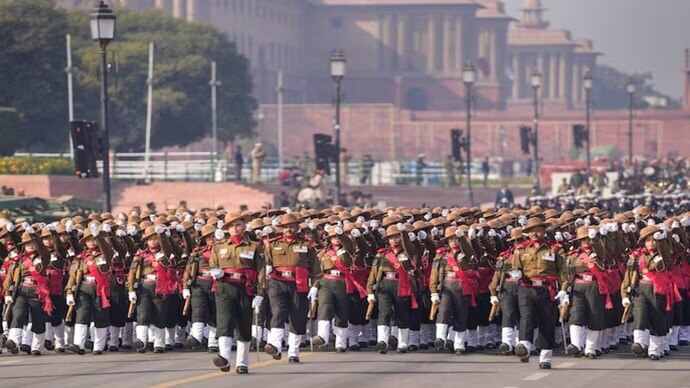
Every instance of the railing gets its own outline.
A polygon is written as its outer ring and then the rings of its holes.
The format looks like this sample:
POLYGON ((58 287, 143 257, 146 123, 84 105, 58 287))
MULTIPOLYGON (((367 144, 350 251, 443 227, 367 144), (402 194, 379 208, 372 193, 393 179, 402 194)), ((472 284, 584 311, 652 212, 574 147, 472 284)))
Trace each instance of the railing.
MULTIPOLYGON (((236 179, 236 165, 227 159, 216 160, 211 152, 152 152, 146 169, 145 153, 111 153, 111 176, 113 180, 131 181, 136 180, 171 181, 231 181, 236 179)), ((416 161, 395 162, 391 161, 374 162, 367 175, 366 185, 384 186, 391 185, 413 185, 418 183, 425 186, 433 186, 447 184, 449 178, 444 164, 440 162, 426 162, 424 168, 418 173, 416 161)), ((267 158, 261 165, 260 178, 262 182, 278 183, 281 174, 277 158, 267 158)), ((344 185, 360 185, 365 171, 364 166, 359 162, 348 162, 344 174, 344 185)), ((69 157, 68 153, 15 153, 16 156, 51 157, 69 157)), ((251 159, 242 166, 241 177, 242 181, 251 181, 251 159)), ((472 163, 472 179, 482 179, 481 162, 476 161, 472 163)), ((497 166, 492 163, 488 179, 495 179, 500 177, 497 166)), ((335 164, 331 163, 331 174, 326 180, 332 184, 335 180, 335 164)), ((299 168, 294 162, 285 162, 284 168, 293 170, 299 168)), ((465 175, 455 168, 456 181, 465 179, 465 175)), ((102 161, 97 161, 98 170, 102 170, 102 161)), ((313 160, 308 166, 313 172, 313 160)))

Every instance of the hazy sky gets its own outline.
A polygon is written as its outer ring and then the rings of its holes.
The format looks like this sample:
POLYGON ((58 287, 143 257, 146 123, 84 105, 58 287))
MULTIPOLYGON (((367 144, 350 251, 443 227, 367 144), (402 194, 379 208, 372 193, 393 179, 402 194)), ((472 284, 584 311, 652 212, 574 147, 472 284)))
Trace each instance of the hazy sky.
MULTIPOLYGON (((683 66, 684 48, 690 47, 690 0, 542 0, 543 6, 548 9, 545 14, 545 19, 551 22, 551 27, 571 30, 573 38, 587 38, 593 40, 595 49, 603 54, 599 59, 599 63, 610 65, 626 72, 642 72, 651 71, 658 90, 673 97, 680 97, 682 93, 682 81, 680 71, 683 66)), ((506 5, 508 14, 519 19, 522 0, 503 0, 506 5)))

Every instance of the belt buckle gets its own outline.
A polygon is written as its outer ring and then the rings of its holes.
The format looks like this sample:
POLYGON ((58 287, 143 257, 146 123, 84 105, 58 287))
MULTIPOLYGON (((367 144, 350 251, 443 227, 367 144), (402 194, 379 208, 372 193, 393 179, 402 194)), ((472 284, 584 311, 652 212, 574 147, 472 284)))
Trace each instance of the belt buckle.
POLYGON ((283 271, 282 273, 281 271, 281 276, 284 277, 293 277, 293 271, 283 271))
POLYGON ((389 272, 385 274, 385 278, 388 279, 397 279, 396 273, 391 273, 389 272))
POLYGON ((454 278, 456 277, 456 273, 454 272, 446 272, 446 277, 450 277, 454 278))
POLYGON ((149 280, 157 280, 157 276, 156 275, 148 274, 147 276, 146 274, 146 279, 149 280))
POLYGON ((95 282, 95 277, 91 276, 84 276, 83 280, 86 282, 95 282))
POLYGON ((593 281, 593 276, 591 275, 582 275, 582 279, 589 282, 589 281, 593 281))
POLYGON ((210 277, 211 275, 210 271, 202 271, 201 274, 202 277, 210 277))
POLYGON ((342 275, 340 271, 338 270, 331 270, 330 273, 331 275, 336 276, 340 276, 342 275))
POLYGON ((543 280, 533 280, 532 283, 532 285, 536 287, 540 287, 543 286, 543 280))

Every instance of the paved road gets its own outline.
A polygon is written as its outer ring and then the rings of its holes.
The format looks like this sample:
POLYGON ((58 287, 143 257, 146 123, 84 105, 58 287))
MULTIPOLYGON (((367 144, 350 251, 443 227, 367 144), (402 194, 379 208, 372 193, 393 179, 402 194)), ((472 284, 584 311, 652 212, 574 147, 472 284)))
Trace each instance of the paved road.
POLYGON ((211 355, 205 353, 173 352, 161 355, 124 353, 95 356, 89 354, 82 356, 72 355, 16 356, 4 354, 0 356, 0 386, 29 387, 41 385, 69 387, 142 387, 146 386, 217 387, 221 386, 262 387, 326 387, 331 388, 348 387, 459 387, 588 387, 690 387, 690 348, 683 348, 669 358, 656 362, 636 358, 622 350, 598 360, 576 359, 558 355, 554 358, 554 369, 547 371, 539 370, 535 359, 529 364, 522 364, 514 357, 501 356, 497 352, 459 356, 428 351, 404 354, 391 353, 380 355, 371 350, 355 353, 337 354, 330 352, 302 352, 302 364, 288 364, 285 360, 275 361, 263 354, 257 364, 255 352, 251 356, 250 374, 242 376, 218 371, 211 363, 211 355))

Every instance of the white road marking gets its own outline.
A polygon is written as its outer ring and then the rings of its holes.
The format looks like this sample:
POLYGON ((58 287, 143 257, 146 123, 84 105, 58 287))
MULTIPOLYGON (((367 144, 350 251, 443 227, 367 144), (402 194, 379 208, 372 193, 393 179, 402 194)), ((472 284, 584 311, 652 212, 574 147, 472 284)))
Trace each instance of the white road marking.
POLYGON ((551 374, 547 372, 538 372, 523 378, 523 380, 532 381, 536 381, 541 379, 551 374))
POLYGON ((556 369, 563 369, 571 367, 577 364, 578 363, 572 362, 565 362, 553 367, 556 369))

